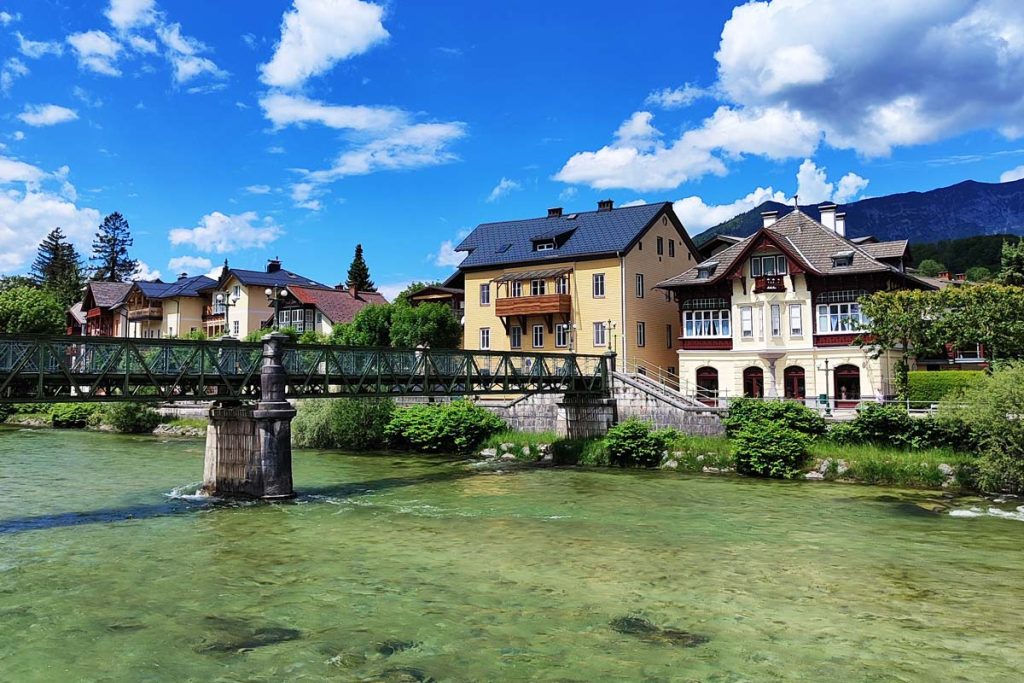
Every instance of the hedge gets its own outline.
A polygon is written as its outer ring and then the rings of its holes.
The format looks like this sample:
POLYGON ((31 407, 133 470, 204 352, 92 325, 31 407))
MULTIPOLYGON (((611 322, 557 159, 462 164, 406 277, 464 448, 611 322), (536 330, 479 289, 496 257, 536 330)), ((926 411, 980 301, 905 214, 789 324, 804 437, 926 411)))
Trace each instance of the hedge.
POLYGON ((983 372, 958 370, 946 370, 942 371, 913 371, 908 373, 909 383, 909 399, 912 405, 920 403, 937 403, 948 395, 957 391, 971 386, 985 376, 983 372))

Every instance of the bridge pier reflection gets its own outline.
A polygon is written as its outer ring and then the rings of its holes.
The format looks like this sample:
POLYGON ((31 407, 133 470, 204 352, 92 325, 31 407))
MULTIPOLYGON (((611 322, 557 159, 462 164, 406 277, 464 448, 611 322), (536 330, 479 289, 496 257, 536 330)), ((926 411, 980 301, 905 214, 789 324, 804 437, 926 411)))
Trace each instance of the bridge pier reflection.
POLYGON ((237 403, 216 403, 210 408, 205 454, 203 491, 209 495, 262 498, 268 500, 293 498, 291 443, 291 421, 297 412, 286 399, 287 374, 282 363, 284 353, 282 345, 288 336, 278 333, 273 333, 263 338, 263 352, 260 373, 261 400, 254 407, 237 403))

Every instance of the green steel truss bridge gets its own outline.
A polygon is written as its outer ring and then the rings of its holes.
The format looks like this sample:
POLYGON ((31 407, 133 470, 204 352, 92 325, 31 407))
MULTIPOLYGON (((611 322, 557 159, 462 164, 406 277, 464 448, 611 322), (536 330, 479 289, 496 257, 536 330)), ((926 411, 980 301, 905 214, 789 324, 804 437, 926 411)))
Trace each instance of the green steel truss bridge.
MULTIPOLYGON (((264 363, 264 344, 222 340, 217 341, 24 335, 0 335, 0 403, 139 401, 143 402, 252 401, 261 400, 261 368, 264 363)), ((610 387, 611 356, 421 349, 359 348, 327 345, 284 344, 282 363, 285 370, 285 395, 290 398, 493 395, 553 393, 605 395, 610 387)))

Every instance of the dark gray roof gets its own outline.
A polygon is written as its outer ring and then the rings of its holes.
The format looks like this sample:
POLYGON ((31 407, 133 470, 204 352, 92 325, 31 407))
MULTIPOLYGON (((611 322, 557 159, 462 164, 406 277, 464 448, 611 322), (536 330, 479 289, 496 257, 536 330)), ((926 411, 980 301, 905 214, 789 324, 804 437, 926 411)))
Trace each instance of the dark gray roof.
POLYGON ((480 224, 455 250, 470 252, 460 266, 462 270, 482 267, 526 263, 553 262, 625 251, 664 209, 672 211, 670 202, 662 202, 629 207, 622 207, 604 211, 595 211, 549 217, 480 224), (552 238, 572 232, 559 248, 547 251, 534 251, 532 239, 552 238))
POLYGON ((495 283, 503 282, 524 281, 537 279, 538 280, 543 280, 556 278, 567 273, 572 272, 572 268, 566 267, 546 269, 506 273, 494 280, 495 283))
POLYGON ((200 275, 180 279, 170 283, 140 281, 135 283, 136 287, 149 299, 164 299, 182 296, 201 296, 201 290, 208 290, 217 284, 214 280, 204 275, 200 275))
POLYGON ((681 286, 710 284, 728 276, 735 268, 736 263, 747 251, 748 246, 763 235, 775 240, 799 261, 801 266, 813 273, 824 275, 836 275, 852 273, 893 272, 914 279, 900 272, 890 265, 878 260, 868 250, 885 244, 894 245, 885 251, 894 250, 899 243, 884 243, 859 245, 839 235, 799 210, 794 210, 770 226, 715 254, 712 259, 721 263, 711 278, 697 280, 699 264, 679 275, 659 283, 657 287, 666 288, 681 286), (832 256, 852 252, 853 258, 848 265, 834 265, 832 256))
MULTIPOLYGON (((226 279, 226 275, 234 275, 243 285, 264 286, 268 287, 296 285, 300 286, 333 289, 332 287, 289 271, 282 269, 272 272, 239 269, 231 268, 226 274, 222 276, 222 280, 226 279)), ((210 289, 209 285, 203 289, 210 289)))
POLYGON ((124 298, 132 287, 132 283, 114 282, 92 281, 87 286, 91 293, 94 305, 101 308, 110 308, 122 302, 124 298))

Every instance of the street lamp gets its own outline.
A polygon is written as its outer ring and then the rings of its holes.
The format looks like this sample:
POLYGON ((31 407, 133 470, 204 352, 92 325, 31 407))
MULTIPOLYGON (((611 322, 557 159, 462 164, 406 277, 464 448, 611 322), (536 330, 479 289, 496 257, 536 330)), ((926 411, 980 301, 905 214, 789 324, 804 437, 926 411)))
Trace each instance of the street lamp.
POLYGON ((276 332, 279 328, 279 309, 280 303, 289 293, 286 288, 281 288, 279 291, 269 287, 265 289, 264 293, 267 299, 268 303, 272 304, 274 311, 274 318, 272 327, 276 332))
POLYGON ((831 408, 831 401, 828 394, 830 385, 829 376, 832 371, 830 368, 829 359, 824 359, 824 368, 818 368, 819 370, 823 370, 826 376, 825 391, 824 395, 825 399, 825 415, 830 417, 832 413, 831 408))
POLYGON ((215 299, 218 305, 224 306, 224 318, 225 322, 224 327, 224 337, 231 337, 229 325, 229 309, 237 304, 240 298, 237 294, 232 294, 227 300, 223 293, 218 293, 215 299))

